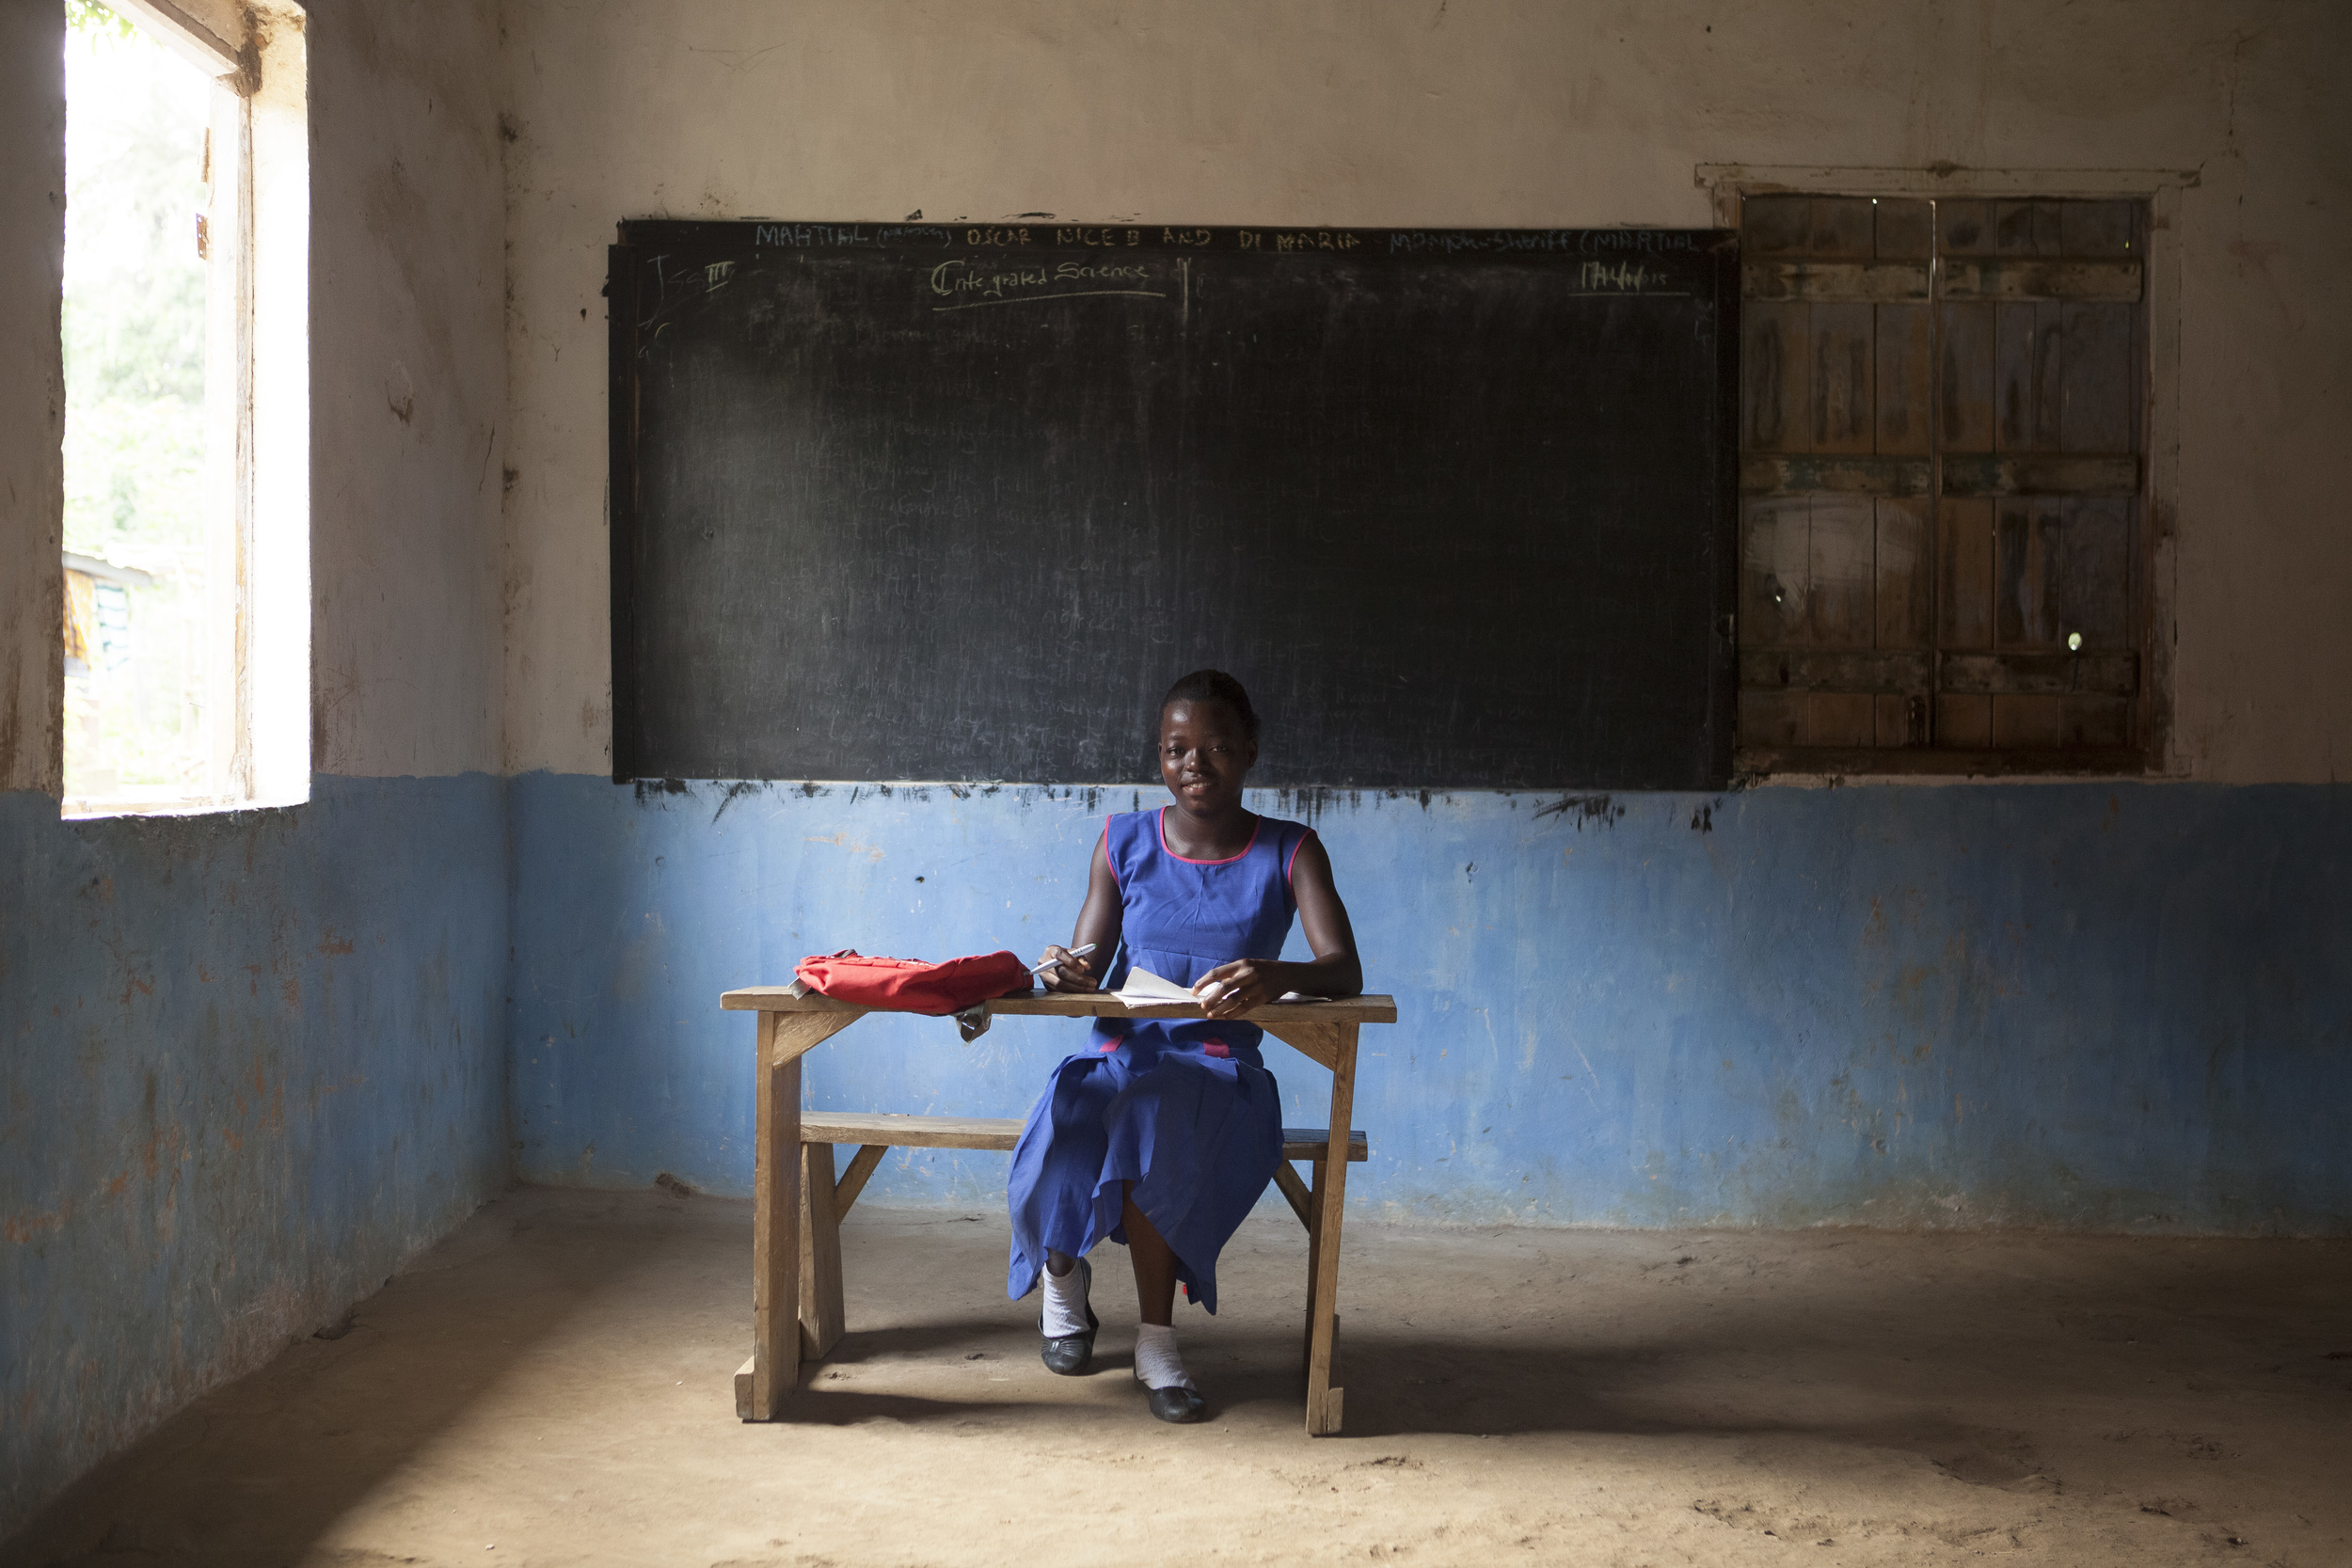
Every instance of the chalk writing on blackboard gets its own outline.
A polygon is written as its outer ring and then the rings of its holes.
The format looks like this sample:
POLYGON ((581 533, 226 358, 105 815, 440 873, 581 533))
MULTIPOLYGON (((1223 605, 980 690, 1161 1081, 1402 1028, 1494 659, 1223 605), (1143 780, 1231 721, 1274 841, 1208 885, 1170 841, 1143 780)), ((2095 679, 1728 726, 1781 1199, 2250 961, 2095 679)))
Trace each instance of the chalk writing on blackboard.
POLYGON ((955 302, 932 307, 935 312, 977 308, 989 305, 1036 302, 1052 299, 1117 295, 1166 298, 1165 291, 1142 286, 1152 280, 1146 266, 1064 261, 1053 265, 997 266, 959 259, 943 261, 930 270, 929 286, 933 294, 955 302))
MULTIPOLYGON (((956 244, 955 231, 943 225, 855 225, 758 223, 752 225, 755 248, 780 247, 798 249, 829 247, 933 244, 945 246, 956 244)), ((973 244, 984 243, 975 236, 973 244)))
POLYGON ((1628 262, 1585 261, 1580 264, 1578 271, 1579 292, 1654 293, 1665 297, 1688 297, 1687 291, 1669 291, 1654 286, 1677 280, 1665 271, 1628 262))
POLYGON ((1391 254, 1438 253, 1446 255, 1567 252, 1591 254, 1623 250, 1660 253, 1674 251, 1695 253, 1698 240, 1693 231, 1636 230, 1395 230, 1389 233, 1391 254))

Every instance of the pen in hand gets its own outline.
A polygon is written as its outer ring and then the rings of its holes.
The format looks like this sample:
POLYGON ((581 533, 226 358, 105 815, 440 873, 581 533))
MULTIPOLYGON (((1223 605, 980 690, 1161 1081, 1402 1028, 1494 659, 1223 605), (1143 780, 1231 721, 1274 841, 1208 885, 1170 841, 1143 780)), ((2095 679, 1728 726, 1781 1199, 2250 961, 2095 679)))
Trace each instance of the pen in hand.
MULTIPOLYGON (((1063 960, 1058 958, 1047 959, 1038 965, 1031 968, 1028 973, 1033 976, 1040 974, 1044 971, 1058 966, 1063 960)), ((1072 958, 1083 958, 1094 951, 1097 944, 1090 942, 1074 949, 1069 950, 1067 956, 1072 958)))

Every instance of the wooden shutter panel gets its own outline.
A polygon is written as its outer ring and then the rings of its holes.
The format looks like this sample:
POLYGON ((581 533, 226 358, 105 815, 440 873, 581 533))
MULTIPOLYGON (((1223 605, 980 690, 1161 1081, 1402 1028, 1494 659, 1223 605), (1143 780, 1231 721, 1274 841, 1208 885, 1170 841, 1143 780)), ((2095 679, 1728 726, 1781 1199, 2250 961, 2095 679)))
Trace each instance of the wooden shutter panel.
POLYGON ((1746 767, 1819 768, 2137 768, 2138 706, 2146 332, 2142 297, 2143 207, 2129 200, 1907 200, 1759 195, 1743 201, 1742 523, 1740 610, 1741 747, 1746 767))

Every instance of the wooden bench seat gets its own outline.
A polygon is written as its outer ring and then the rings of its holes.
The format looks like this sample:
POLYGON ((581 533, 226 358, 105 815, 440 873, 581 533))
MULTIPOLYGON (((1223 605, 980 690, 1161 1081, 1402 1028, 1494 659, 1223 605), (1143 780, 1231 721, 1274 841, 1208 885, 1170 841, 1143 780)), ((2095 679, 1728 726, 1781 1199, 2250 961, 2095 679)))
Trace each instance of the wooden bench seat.
MULTIPOLYGON (((977 1118, 877 1113, 803 1112, 800 1124, 800 1141, 805 1146, 856 1145, 860 1151, 834 1183, 832 1224, 846 1214, 888 1148, 947 1148, 1012 1152, 1024 1123, 1018 1118, 977 1118)), ((1327 1154, 1327 1132, 1322 1129, 1284 1127, 1281 1131, 1284 1162, 1306 1162, 1319 1168, 1327 1154)), ((1284 1164, 1277 1169, 1276 1183, 1300 1221, 1311 1230, 1311 1189, 1284 1164)), ((1369 1159, 1368 1138, 1362 1130, 1349 1131, 1347 1162, 1363 1163, 1369 1159)), ((806 1179, 812 1181, 825 1179, 823 1170, 813 1162, 806 1179)))
MULTIPOLYGON (((1020 1118, 980 1118, 887 1114, 853 1114, 803 1111, 801 1122, 802 1143, 856 1144, 861 1146, 955 1148, 1011 1152, 1024 1124, 1020 1118)), ((1324 1159, 1327 1135, 1325 1129, 1282 1128, 1285 1160, 1306 1162, 1324 1159)), ((1360 1130, 1350 1131, 1348 1162, 1362 1163, 1369 1159, 1366 1134, 1360 1130)))

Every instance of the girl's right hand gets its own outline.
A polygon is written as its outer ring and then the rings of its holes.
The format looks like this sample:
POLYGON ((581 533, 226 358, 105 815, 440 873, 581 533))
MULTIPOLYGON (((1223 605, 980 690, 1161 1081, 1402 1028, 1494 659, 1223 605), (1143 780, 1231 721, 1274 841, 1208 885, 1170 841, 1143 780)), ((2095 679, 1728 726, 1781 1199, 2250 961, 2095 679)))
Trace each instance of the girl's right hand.
POLYGON ((1100 990, 1088 957, 1073 957, 1064 945, 1049 945, 1041 956, 1041 961, 1058 960, 1054 967, 1043 971, 1040 977, 1049 990, 1067 992, 1089 993, 1100 990))

